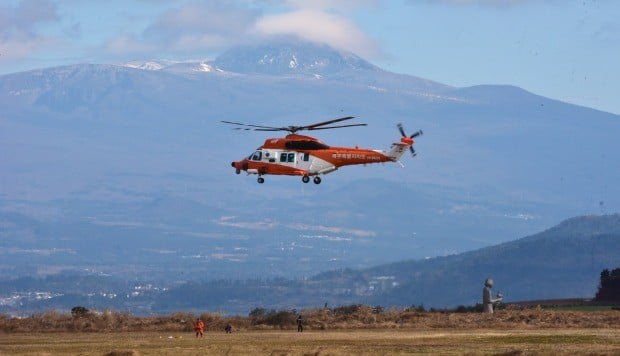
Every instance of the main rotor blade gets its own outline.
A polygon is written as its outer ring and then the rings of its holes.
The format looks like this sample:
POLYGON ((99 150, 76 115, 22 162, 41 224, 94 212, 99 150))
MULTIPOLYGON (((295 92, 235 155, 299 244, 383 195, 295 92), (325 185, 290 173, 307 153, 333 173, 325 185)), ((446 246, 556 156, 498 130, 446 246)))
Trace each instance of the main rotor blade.
POLYGON ((400 123, 398 123, 397 126, 400 132, 403 137, 407 137, 403 128, 403 125, 400 123))
POLYGON ((348 127, 363 126, 367 126, 367 124, 351 124, 349 125, 343 125, 326 127, 310 128, 306 129, 309 130, 321 130, 328 129, 341 128, 348 127))
POLYGON ((311 129, 316 127, 330 124, 347 120, 353 119, 355 117, 342 117, 344 118, 340 118, 322 122, 304 126, 301 126, 300 129, 311 129))
POLYGON ((237 130, 254 131, 287 131, 286 129, 280 128, 269 129, 265 128, 266 129, 260 128, 245 128, 241 127, 239 128, 233 128, 233 130, 237 130))
POLYGON ((222 120, 221 122, 223 123, 240 126, 233 129, 237 130, 258 131, 287 131, 291 133, 296 133, 297 131, 308 130, 330 129, 335 128, 339 128, 359 126, 367 126, 367 124, 357 124, 343 125, 324 127, 319 127, 322 126, 327 125, 355 118, 351 116, 326 121, 304 126, 295 126, 277 127, 258 125, 241 123, 239 122, 226 121, 222 120))
POLYGON ((287 130, 287 128, 277 127, 266 126, 249 124, 239 123, 238 122, 224 121, 223 120, 220 122, 225 123, 235 125, 251 127, 259 128, 270 129, 287 130))

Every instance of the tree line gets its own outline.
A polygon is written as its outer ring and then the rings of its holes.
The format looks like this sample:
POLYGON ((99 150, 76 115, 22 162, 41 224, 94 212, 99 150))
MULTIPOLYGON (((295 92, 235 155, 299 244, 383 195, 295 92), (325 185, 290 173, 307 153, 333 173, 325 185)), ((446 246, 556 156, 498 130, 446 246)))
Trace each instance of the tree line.
POLYGON ((595 297, 595 301, 620 301, 620 268, 617 268, 610 271, 609 269, 604 269, 600 274, 600 282, 598 290, 595 297))

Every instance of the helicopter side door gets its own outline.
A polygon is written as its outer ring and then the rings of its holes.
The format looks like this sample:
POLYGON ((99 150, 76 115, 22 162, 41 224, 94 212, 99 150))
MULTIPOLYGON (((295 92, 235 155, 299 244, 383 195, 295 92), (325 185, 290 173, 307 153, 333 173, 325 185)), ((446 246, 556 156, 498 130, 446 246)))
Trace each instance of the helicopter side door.
POLYGON ((312 163, 313 157, 309 153, 305 152, 297 152, 297 167, 300 169, 307 171, 310 169, 312 163))
POLYGON ((299 152, 298 155, 298 160, 297 167, 305 171, 310 175, 319 174, 323 172, 328 173, 335 170, 335 166, 331 163, 309 153, 299 152))
POLYGON ((283 151, 279 153, 279 164, 291 167, 296 167, 297 160, 296 159, 296 153, 294 152, 287 151, 283 151))

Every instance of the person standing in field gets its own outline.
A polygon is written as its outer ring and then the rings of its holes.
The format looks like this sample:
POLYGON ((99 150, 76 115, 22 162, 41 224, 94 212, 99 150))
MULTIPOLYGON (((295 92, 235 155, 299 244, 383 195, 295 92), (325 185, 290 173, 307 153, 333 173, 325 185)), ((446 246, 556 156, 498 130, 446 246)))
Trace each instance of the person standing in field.
POLYGON ((197 318, 195 325, 196 338, 201 337, 202 339, 203 335, 204 327, 204 323, 199 319, 201 318, 197 318))
POLYGON ((303 322, 301 314, 297 317, 297 319, 296 320, 298 328, 297 331, 299 332, 303 332, 303 322))

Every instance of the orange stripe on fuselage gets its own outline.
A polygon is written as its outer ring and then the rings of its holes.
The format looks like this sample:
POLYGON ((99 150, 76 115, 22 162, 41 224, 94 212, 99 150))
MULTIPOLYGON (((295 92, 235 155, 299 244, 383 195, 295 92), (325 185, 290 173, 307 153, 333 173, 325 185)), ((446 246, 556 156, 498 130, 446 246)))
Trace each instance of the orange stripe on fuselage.
POLYGON ((341 147, 330 147, 329 149, 308 151, 308 153, 333 164, 338 167, 349 165, 364 164, 387 162, 393 162, 390 158, 380 153, 373 150, 341 147))

